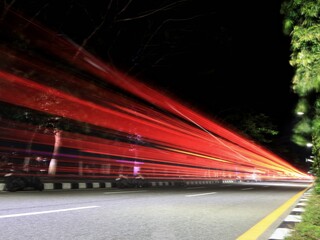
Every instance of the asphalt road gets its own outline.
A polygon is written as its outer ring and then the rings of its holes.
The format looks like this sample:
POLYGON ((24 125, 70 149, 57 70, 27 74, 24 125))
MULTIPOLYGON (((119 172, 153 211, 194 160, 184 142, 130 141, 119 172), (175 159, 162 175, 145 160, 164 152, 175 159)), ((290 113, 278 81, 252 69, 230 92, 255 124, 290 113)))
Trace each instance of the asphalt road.
MULTIPOLYGON (((12 240, 54 240, 75 240, 203 240, 234 240, 278 208, 288 200, 309 186, 309 184, 295 183, 286 184, 264 183, 233 183, 229 184, 178 188, 114 189, 59 190, 39 192, 35 191, 7 192, 0 192, 0 213, 1 239, 12 240)), ((277 219, 258 239, 268 239, 273 231, 286 215, 277 219)))

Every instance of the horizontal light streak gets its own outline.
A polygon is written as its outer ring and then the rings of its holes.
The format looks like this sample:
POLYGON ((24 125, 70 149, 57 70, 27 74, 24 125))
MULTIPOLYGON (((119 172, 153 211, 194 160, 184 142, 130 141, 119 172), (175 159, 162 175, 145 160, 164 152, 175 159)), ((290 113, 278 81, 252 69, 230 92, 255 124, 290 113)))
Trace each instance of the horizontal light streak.
MULTIPOLYGON (((79 176, 112 178, 121 172, 132 176, 136 168, 150 179, 178 179, 182 177, 188 179, 215 179, 250 178, 253 173, 264 179, 310 177, 279 157, 235 132, 231 131, 215 121, 155 89, 112 67, 69 40, 34 22, 28 20, 13 12, 9 11, 4 20, 0 22, 3 33, 16 37, 16 33, 23 35, 34 48, 60 59, 63 63, 68 62, 68 67, 62 67, 48 58, 43 58, 41 53, 34 54, 1 45, 0 50, 0 60, 11 63, 0 67, 0 101, 7 104, 59 117, 79 126, 88 125, 95 136, 91 136, 84 133, 66 130, 62 131, 61 149, 58 158, 58 175, 71 174, 79 176), (23 25, 27 20, 28 26, 23 25)), ((35 131, 37 126, 15 122, 3 118, 1 126, 0 143, 10 142, 19 145, 19 164, 31 153, 26 148, 29 143, 38 146, 38 150, 32 149, 31 154, 43 154, 50 160, 51 153, 45 149, 52 148, 55 136, 35 131)), ((4 144, 0 150, 7 151, 11 149, 4 144)))

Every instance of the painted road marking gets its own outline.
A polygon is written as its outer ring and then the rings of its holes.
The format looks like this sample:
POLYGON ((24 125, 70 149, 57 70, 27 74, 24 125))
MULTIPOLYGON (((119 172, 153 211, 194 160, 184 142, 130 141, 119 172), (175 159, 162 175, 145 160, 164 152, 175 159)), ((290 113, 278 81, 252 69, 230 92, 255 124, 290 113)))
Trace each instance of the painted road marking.
POLYGON ((208 192, 210 193, 206 193, 196 194, 186 195, 186 197, 195 197, 199 196, 208 195, 214 194, 217 192, 208 192))
POLYGON ((295 195, 277 209, 263 219, 251 228, 246 232, 237 238, 236 240, 255 240, 267 230, 272 224, 273 223, 286 211, 308 190, 308 188, 306 188, 295 195))
POLYGON ((87 209, 92 208, 96 208, 100 206, 87 206, 85 207, 71 208, 65 209, 61 209, 45 211, 38 212, 22 213, 18 214, 0 215, 0 218, 5 218, 18 217, 25 216, 36 215, 52 213, 61 212, 71 211, 87 209))

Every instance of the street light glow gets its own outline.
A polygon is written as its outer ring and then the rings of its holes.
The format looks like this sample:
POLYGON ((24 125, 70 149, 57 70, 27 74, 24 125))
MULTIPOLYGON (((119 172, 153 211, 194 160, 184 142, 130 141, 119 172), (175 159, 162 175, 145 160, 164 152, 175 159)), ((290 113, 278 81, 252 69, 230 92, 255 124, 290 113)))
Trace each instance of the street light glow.
POLYGON ((305 145, 309 148, 313 146, 313 144, 312 143, 308 143, 305 145))

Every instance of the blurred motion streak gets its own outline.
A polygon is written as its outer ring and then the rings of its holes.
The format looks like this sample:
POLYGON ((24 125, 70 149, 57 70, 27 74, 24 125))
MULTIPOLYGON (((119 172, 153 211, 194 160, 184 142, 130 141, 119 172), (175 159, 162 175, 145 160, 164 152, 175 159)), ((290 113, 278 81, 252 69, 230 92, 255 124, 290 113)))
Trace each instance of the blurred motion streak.
POLYGON ((120 174, 133 175, 140 173, 150 179, 245 179, 254 176, 264 180, 293 179, 310 179, 311 177, 297 169, 280 157, 236 133, 231 131, 205 116, 185 106, 176 100, 145 84, 115 69, 66 38, 14 12, 8 11, 0 23, 1 35, 0 48, 0 100, 1 106, 16 108, 21 112, 35 115, 42 120, 32 121, 22 120, 2 111, 0 133, 0 153, 3 155, 15 152, 14 156, 8 156, 17 169, 23 169, 23 174, 31 174, 32 167, 31 160, 41 156, 48 175, 53 159, 56 163, 54 174, 60 176, 103 178, 114 178, 120 174), (44 119, 56 119, 60 124, 43 124, 44 119), (15 39, 32 48, 20 47, 12 43, 15 39), (59 149, 55 149, 57 134, 59 128, 59 149), (54 148, 56 152, 53 157, 54 148))

